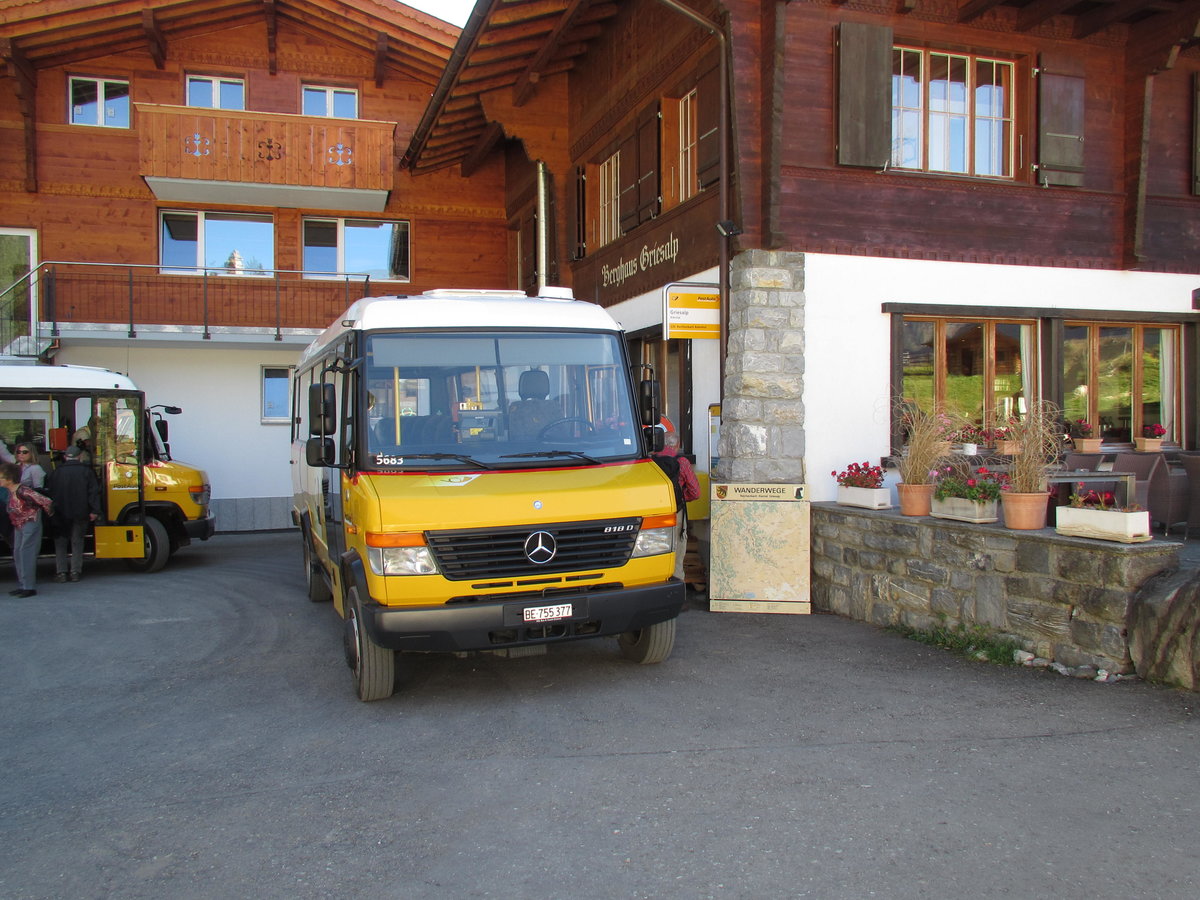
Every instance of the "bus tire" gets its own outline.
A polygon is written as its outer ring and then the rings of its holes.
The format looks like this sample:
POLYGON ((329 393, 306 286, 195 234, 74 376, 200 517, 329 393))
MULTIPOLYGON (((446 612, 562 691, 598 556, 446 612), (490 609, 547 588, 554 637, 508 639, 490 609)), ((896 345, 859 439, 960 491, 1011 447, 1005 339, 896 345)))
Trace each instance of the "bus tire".
POLYGON ((166 528, 161 521, 153 517, 148 517, 142 522, 144 539, 144 559, 126 559, 127 566, 137 572, 152 573, 161 570, 165 565, 170 557, 171 549, 170 539, 166 528))
POLYGON ((329 602, 332 598, 332 591, 317 563, 307 528, 301 528, 303 544, 303 560, 306 582, 306 588, 308 599, 314 603, 329 602))
POLYGON ((346 612, 344 623, 344 647, 347 661, 353 674, 356 692, 359 699, 365 702, 385 699, 393 695, 395 676, 395 651, 375 645, 362 623, 357 588, 352 586, 347 589, 346 612))
POLYGON ((622 633, 617 639, 623 657, 639 664, 656 664, 665 661, 672 653, 676 630, 676 619, 672 618, 640 630, 622 633))

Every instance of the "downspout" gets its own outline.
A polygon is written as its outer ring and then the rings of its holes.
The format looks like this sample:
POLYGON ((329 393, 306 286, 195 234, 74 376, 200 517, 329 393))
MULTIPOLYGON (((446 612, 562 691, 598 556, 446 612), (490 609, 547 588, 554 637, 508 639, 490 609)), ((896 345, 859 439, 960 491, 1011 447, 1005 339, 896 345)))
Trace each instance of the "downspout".
POLYGON ((535 259, 537 294, 540 296, 547 285, 547 276, 549 265, 549 221, 547 179, 549 175, 546 163, 539 159, 536 164, 536 211, 535 228, 536 254, 535 259))
MULTIPOLYGON (((719 119, 719 165, 721 175, 719 185, 719 221, 731 221, 729 181, 729 103, 728 50, 726 36, 719 26, 676 0, 657 0, 662 4, 679 13, 713 34, 718 40, 720 49, 719 60, 720 102, 719 119)), ((720 401, 724 396, 726 359, 729 327, 729 285, 730 243, 732 235, 719 234, 718 282, 721 312, 719 338, 719 355, 720 401)))

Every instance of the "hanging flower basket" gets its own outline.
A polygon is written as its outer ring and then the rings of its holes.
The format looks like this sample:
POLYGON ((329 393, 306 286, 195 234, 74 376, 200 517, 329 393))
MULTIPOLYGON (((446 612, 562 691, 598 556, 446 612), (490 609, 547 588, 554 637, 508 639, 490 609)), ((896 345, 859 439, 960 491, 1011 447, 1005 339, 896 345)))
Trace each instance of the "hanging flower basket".
POLYGON ((1131 511, 1064 506, 1056 509, 1056 532, 1064 535, 1130 543, 1151 540, 1149 512, 1145 510, 1131 511))

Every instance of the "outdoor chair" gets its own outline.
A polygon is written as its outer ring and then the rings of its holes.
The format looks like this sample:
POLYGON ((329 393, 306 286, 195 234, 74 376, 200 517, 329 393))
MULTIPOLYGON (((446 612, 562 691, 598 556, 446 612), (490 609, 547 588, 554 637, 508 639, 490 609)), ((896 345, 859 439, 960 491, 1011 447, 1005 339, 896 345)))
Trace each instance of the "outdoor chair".
POLYGON ((1182 472, 1171 473, 1163 453, 1121 453, 1116 456, 1113 466, 1114 471, 1134 472, 1136 477, 1136 503, 1150 512, 1151 523, 1162 523, 1166 535, 1174 524, 1186 520, 1188 505, 1186 474, 1182 472))
POLYGON ((1072 452, 1065 455, 1063 467, 1067 471, 1076 471, 1080 470, 1097 471, 1104 459, 1105 453, 1082 453, 1072 452))
POLYGON ((1193 529, 1200 529, 1200 455, 1186 455, 1180 454, 1180 459, 1188 481, 1188 511, 1187 518, 1189 535, 1193 529))

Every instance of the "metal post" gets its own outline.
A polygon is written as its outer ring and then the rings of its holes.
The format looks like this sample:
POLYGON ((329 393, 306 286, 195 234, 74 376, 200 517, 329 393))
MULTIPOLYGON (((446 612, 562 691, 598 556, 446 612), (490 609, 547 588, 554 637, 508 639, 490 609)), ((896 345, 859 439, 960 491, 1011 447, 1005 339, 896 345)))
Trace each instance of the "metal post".
POLYGON ((276 314, 276 324, 275 341, 282 341, 281 326, 281 291, 279 273, 277 269, 274 274, 275 290, 276 314))
POLYGON ((57 318, 56 289, 56 271, 55 267, 48 267, 47 272, 47 310, 52 324, 51 337, 58 337, 60 334, 57 318))
POLYGON ((207 340, 211 339, 209 328, 208 294, 209 274, 207 268, 203 274, 203 330, 202 339, 207 340))
POLYGON ((136 337, 134 302, 134 277, 132 268, 127 269, 129 323, 128 336, 132 338, 136 337))

